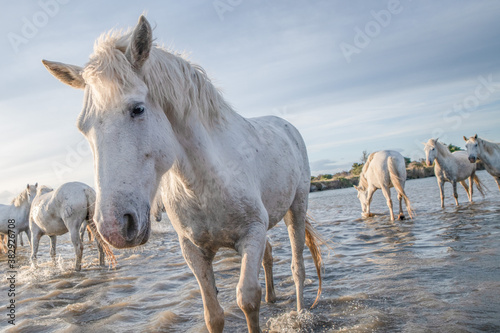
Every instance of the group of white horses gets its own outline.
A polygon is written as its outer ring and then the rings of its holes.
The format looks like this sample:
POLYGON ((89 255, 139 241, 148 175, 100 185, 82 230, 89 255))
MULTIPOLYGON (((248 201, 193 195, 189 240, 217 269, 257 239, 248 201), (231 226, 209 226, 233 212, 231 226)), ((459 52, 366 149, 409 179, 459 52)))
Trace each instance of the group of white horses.
POLYGON ((31 246, 31 255, 30 259, 33 267, 37 267, 37 255, 40 238, 46 234, 50 239, 50 254, 53 262, 56 262, 56 237, 69 232, 75 251, 75 270, 80 271, 83 251, 83 239, 85 230, 89 230, 89 240, 93 236, 97 244, 99 255, 99 265, 104 266, 105 254, 114 263, 115 259, 112 252, 96 231, 93 219, 95 204, 95 191, 88 185, 78 182, 70 182, 62 185, 56 190, 46 186, 29 185, 17 197, 13 199, 10 205, 0 205, 0 234, 5 235, 8 240, 3 246, 8 250, 16 251, 22 231, 26 233, 31 246))
MULTIPOLYGON (((289 122, 277 117, 245 118, 235 112, 211 82, 202 68, 153 43, 152 28, 142 15, 136 27, 127 33, 111 32, 100 37, 88 62, 84 67, 43 60, 44 65, 56 78, 71 87, 84 90, 84 106, 76 124, 90 144, 93 153, 96 177, 95 207, 90 203, 91 191, 71 189, 68 196, 81 198, 80 207, 87 207, 85 219, 92 224, 92 216, 100 236, 109 244, 117 248, 128 248, 146 244, 151 230, 150 212, 156 193, 161 193, 161 201, 178 236, 183 256, 198 281, 204 305, 205 324, 210 332, 222 332, 224 325, 224 312, 217 299, 217 291, 212 262, 220 247, 234 248, 242 256, 240 277, 236 288, 237 304, 245 314, 249 332, 260 332, 259 313, 262 292, 258 277, 261 264, 266 275, 266 301, 273 301, 275 297, 272 279, 272 248, 266 236, 266 231, 284 219, 290 240, 292 254, 291 269, 296 288, 297 311, 305 310, 304 292, 305 270, 303 251, 306 244, 309 248, 318 274, 319 286, 315 304, 321 292, 321 241, 307 217, 310 172, 306 147, 300 134, 289 122)), ((393 185, 400 192, 400 215, 402 198, 411 207, 404 191, 405 169, 401 167, 401 158, 390 152, 373 154, 363 170, 363 180, 357 188, 367 200, 365 215, 369 215, 369 203, 375 188, 393 185), (389 173, 379 178, 370 176, 377 173, 375 166, 384 162, 389 173)), ((30 216, 33 250, 41 234, 56 235, 62 232, 58 227, 46 224, 48 205, 57 200, 59 190, 43 194, 43 189, 37 189, 37 193, 29 192, 33 199, 30 216)), ((54 204, 62 222, 72 214, 64 205, 54 204)), ((72 235, 78 257, 82 252, 76 236, 72 235)), ((69 220, 64 227, 71 231, 69 220)), ((77 258, 75 269, 82 263, 77 258)), ((52 249, 56 244, 51 235, 52 249)), ((36 250, 32 253, 32 259, 36 259, 36 250)))
MULTIPOLYGON (((477 134, 471 138, 463 137, 466 142, 466 151, 456 151, 451 153, 447 146, 437 139, 430 139, 424 144, 425 158, 427 166, 434 166, 434 171, 440 191, 441 207, 444 208, 444 182, 451 182, 453 189, 453 195, 457 206, 459 206, 457 188, 457 183, 461 184, 467 193, 469 202, 472 202, 474 184, 484 197, 484 188, 476 173, 476 163, 478 159, 482 161, 486 169, 494 178, 500 190, 500 144, 479 138, 477 134)), ((399 207, 399 219, 404 219, 402 204, 403 198, 410 218, 414 215, 410 201, 404 190, 406 177, 406 164, 403 156, 396 151, 386 150, 373 153, 369 155, 360 175, 359 185, 354 187, 358 190, 358 197, 361 203, 363 217, 373 216, 370 212, 370 206, 373 194, 377 189, 381 189, 388 204, 391 220, 394 220, 393 206, 390 194, 390 188, 394 187, 398 193, 399 207)))

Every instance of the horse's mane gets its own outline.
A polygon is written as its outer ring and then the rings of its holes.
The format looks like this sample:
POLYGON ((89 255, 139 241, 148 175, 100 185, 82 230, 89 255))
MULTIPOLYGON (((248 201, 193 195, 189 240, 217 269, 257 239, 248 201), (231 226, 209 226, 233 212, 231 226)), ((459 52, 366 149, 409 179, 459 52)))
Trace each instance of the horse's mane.
POLYGON ((369 155, 366 162, 363 167, 362 170, 361 175, 360 173, 359 186, 360 188, 365 189, 368 187, 368 183, 367 179, 365 175, 368 169, 370 164, 374 157, 375 152, 369 155))
POLYGON ((451 154, 451 153, 446 145, 438 140, 439 139, 432 139, 432 138, 428 140, 427 145, 434 145, 442 155, 446 156, 451 154))
POLYGON ((490 155, 494 154, 495 150, 500 150, 500 144, 495 142, 484 139, 478 137, 477 140, 482 146, 486 152, 487 153, 490 155))
POLYGON ((11 203, 12 204, 16 207, 20 207, 24 201, 25 202, 28 198, 28 195, 26 190, 24 190, 12 200, 11 203))
MULTIPOLYGON (((204 70, 197 65, 192 64, 181 55, 167 50, 154 44, 150 52, 149 57, 141 69, 144 81, 148 89, 150 98, 161 107, 168 115, 172 114, 180 120, 184 119, 190 112, 196 112, 201 121, 211 124, 224 119, 224 115, 232 111, 231 107, 223 98, 221 94, 211 82, 204 70)), ((94 46, 94 51, 82 74, 86 82, 95 87, 93 91, 94 102, 103 107, 104 103, 120 101, 120 97, 131 88, 142 84, 126 56, 126 51, 131 39, 132 32, 111 31, 100 36, 94 46)))
POLYGON ((45 185, 42 185, 37 188, 37 192, 36 195, 42 195, 50 192, 53 191, 53 188, 50 187, 45 185))

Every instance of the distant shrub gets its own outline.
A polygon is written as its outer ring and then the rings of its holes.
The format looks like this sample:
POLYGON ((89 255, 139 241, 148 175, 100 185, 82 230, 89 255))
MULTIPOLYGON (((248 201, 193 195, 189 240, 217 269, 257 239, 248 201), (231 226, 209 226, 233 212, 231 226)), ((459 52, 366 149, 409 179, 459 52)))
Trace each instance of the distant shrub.
POLYGON ((364 164, 356 163, 357 162, 353 163, 352 167, 350 171, 351 174, 356 176, 360 175, 364 164))

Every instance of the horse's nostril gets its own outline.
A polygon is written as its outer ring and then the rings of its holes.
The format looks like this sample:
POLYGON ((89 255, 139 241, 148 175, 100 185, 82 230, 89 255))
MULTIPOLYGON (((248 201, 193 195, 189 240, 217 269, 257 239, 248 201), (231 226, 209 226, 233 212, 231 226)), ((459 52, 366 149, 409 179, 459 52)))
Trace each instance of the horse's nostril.
POLYGON ((136 224, 132 215, 130 214, 125 214, 123 218, 124 223, 123 228, 124 234, 127 241, 129 241, 134 240, 137 235, 138 232, 136 224))

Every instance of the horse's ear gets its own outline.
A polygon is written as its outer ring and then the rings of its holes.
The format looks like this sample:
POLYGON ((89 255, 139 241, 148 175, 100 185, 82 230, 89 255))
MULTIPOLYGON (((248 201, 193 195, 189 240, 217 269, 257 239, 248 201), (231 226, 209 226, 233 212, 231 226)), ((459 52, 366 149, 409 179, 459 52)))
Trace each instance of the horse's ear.
POLYGON ((352 186, 357 190, 358 190, 358 187, 355 185, 352 186))
POLYGON ((463 138, 465 141, 469 141, 468 140, 466 136, 463 136, 463 138))
POLYGON ((81 74, 82 68, 78 66, 70 65, 62 63, 45 60, 42 60, 42 62, 49 72, 59 80, 64 83, 74 88, 80 89, 84 89, 85 83, 81 74))
POLYGON ((126 56, 134 67, 138 70, 140 69, 149 56, 150 51, 152 47, 152 30, 150 25, 146 18, 141 14, 137 25, 132 33, 131 40, 126 52, 126 56))
POLYGON ((477 133, 476 135, 475 133, 474 139, 477 139, 478 137, 477 133))
POLYGON ((37 188, 38 184, 39 183, 35 183, 35 188, 37 188))
POLYGON ((27 189, 29 190, 29 182, 27 185, 27 189))

